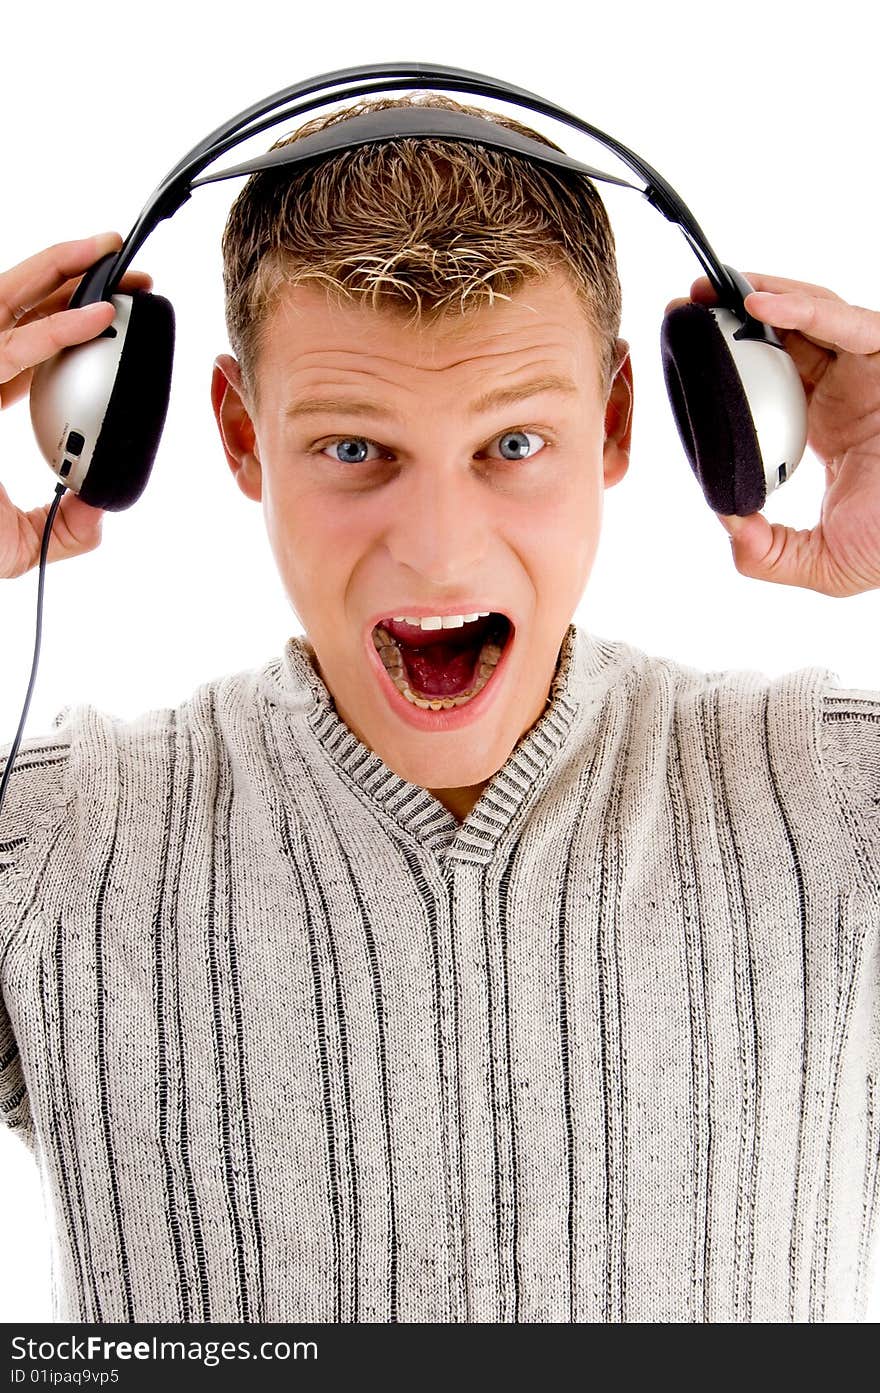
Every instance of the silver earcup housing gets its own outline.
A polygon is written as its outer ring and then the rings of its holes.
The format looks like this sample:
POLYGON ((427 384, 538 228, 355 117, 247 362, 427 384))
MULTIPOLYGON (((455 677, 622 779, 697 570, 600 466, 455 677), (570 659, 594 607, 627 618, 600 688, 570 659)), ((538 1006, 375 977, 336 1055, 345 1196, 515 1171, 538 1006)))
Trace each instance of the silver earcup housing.
POLYGON ((730 351, 746 395, 760 451, 768 496, 794 473, 804 454, 808 433, 807 402, 803 385, 793 360, 786 351, 766 342, 735 338, 736 331, 742 329, 742 321, 728 309, 717 307, 709 307, 730 351))
POLYGON ((74 493, 79 493, 92 460, 114 387, 131 316, 132 299, 131 295, 113 295, 112 300, 116 313, 108 331, 88 342, 65 349, 35 368, 30 393, 30 409, 32 425, 41 453, 57 477, 74 493))

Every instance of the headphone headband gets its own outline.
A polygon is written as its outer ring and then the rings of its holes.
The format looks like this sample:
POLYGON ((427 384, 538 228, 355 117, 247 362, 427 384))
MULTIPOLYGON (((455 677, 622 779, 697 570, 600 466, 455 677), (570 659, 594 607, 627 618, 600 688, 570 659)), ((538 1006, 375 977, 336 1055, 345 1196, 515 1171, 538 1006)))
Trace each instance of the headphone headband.
POLYGON ((294 165, 321 158, 353 146, 387 142, 406 137, 422 137, 486 144, 526 156, 532 161, 582 172, 594 178, 641 191, 628 181, 585 165, 567 154, 517 132, 500 127, 502 138, 496 143, 493 131, 490 141, 486 141, 487 120, 461 112, 424 106, 383 109, 348 118, 319 131, 237 165, 213 172, 192 181, 192 188, 216 181, 286 165, 294 165))
POLYGON ((416 136, 472 142, 639 191, 656 209, 681 229, 719 297, 719 302, 745 322, 737 337, 780 344, 772 329, 748 315, 742 301, 751 288, 737 270, 721 262, 689 208, 657 170, 613 137, 536 94, 483 74, 432 63, 392 63, 337 70, 290 86, 240 112, 194 147, 159 184, 117 253, 110 253, 85 274, 69 304, 72 308, 111 298, 137 251, 159 222, 173 215, 190 196, 193 187, 284 165, 294 166, 349 146, 416 136), (266 129, 334 102, 400 88, 461 91, 504 101, 543 114, 598 140, 647 182, 643 189, 583 164, 566 155, 481 118, 437 108, 397 108, 350 118, 321 132, 204 178, 198 178, 204 169, 229 150, 266 129), (345 86, 343 91, 328 92, 326 88, 345 86), (302 96, 311 100, 288 105, 302 96))

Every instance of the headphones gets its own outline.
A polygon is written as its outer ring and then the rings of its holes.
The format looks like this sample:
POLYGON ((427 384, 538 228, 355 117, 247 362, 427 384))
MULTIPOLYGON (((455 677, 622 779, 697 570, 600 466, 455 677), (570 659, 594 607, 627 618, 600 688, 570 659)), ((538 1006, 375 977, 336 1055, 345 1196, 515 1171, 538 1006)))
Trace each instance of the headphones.
POLYGON ((159 444, 169 402, 175 335, 175 312, 166 297, 142 291, 118 295, 117 288, 133 257, 159 222, 172 216, 200 185, 283 166, 297 167, 356 146, 411 137, 476 143, 560 171, 567 170, 641 192, 652 206, 681 228, 718 296, 717 307, 686 303, 665 314, 661 330, 661 355, 668 396, 682 444, 709 506, 718 513, 746 515, 758 510, 798 466, 807 441, 807 403, 799 373, 774 330, 747 314, 743 300, 753 288, 739 271, 720 262, 685 203, 655 169, 612 137, 536 94, 481 74, 428 63, 394 63, 339 70, 291 86, 241 112, 192 149, 158 185, 118 252, 106 254, 83 275, 70 301, 70 309, 107 299, 116 309, 112 323, 97 338, 66 349, 34 368, 30 394, 31 420, 40 450, 59 481, 44 527, 39 566, 36 643, 29 687, 18 728, 0 779, 0 811, 23 731, 39 658, 44 578, 49 539, 62 494, 69 489, 95 508, 122 512, 138 499, 146 486, 159 444), (320 107, 366 94, 404 88, 452 89, 500 100, 551 117, 593 138, 615 153, 644 183, 644 187, 584 165, 566 154, 481 117, 439 108, 395 108, 355 116, 248 161, 207 174, 201 172, 229 150, 266 129, 320 107))
POLYGON ((665 315, 661 331, 661 356, 668 396, 682 444, 709 506, 717 513, 747 515, 763 507, 767 497, 793 474, 807 445, 807 402, 798 371, 774 330, 746 313, 743 299, 753 288, 739 271, 720 262, 686 204, 657 171, 615 139, 538 95, 485 75, 429 63, 391 63, 339 70, 289 86, 238 114, 191 150, 156 188, 119 251, 104 256, 85 273, 70 301, 70 309, 107 299, 117 310, 112 324, 96 339, 65 349, 35 369, 30 394, 31 420, 40 450, 62 485, 96 508, 120 512, 137 501, 148 481, 168 410, 176 321, 170 301, 151 292, 115 293, 125 270, 154 227, 174 214, 200 185, 282 166, 298 167, 355 146, 412 137, 476 143, 558 170, 569 170, 641 192, 651 205, 682 230, 718 296, 718 306, 685 303, 665 315), (398 108, 355 116, 261 156, 203 176, 202 171, 229 150, 266 129, 333 102, 400 88, 450 89, 506 101, 557 120, 601 142, 646 183, 643 188, 583 164, 568 155, 476 116, 435 108, 398 108))

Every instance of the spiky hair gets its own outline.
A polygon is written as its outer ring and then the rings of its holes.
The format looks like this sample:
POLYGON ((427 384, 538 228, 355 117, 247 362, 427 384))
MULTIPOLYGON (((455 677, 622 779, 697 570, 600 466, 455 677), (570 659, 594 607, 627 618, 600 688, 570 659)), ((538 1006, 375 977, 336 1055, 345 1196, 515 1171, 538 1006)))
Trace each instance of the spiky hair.
MULTIPOLYGON (((567 272, 597 339, 600 390, 608 397, 622 312, 613 233, 595 184, 585 175, 537 166, 524 158, 476 144, 408 136, 391 142, 354 147, 293 171, 282 168, 251 174, 232 206, 222 240, 227 329, 247 391, 256 402, 262 331, 281 287, 308 281, 323 283, 330 296, 351 301, 362 296, 376 309, 399 310, 414 322, 467 313, 562 268, 567 272)), ((368 111, 404 106, 440 107, 474 115, 559 149, 551 140, 510 117, 460 103, 442 94, 418 92, 403 97, 368 100, 318 117, 274 143, 274 149, 368 111)))

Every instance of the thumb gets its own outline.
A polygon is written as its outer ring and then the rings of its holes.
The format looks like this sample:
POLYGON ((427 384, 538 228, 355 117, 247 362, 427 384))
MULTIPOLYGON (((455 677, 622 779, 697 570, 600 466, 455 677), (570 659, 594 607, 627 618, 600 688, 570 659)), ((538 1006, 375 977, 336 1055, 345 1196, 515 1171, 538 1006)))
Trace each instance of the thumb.
POLYGON ((85 503, 73 491, 68 491, 63 497, 58 509, 68 533, 67 544, 79 552, 90 550, 98 546, 101 540, 104 510, 85 503))
POLYGON ((774 583, 801 586, 806 584, 807 559, 804 543, 809 534, 798 532, 781 524, 770 524, 760 511, 746 516, 715 514, 728 533, 736 569, 745 576, 774 583))
MULTIPOLYGON (((62 497, 56 516, 49 542, 47 558, 50 562, 83 554, 96 549, 102 540, 102 527, 104 511, 84 502, 70 489, 62 497)), ((39 558, 40 543, 46 520, 48 509, 45 505, 32 511, 28 516, 34 520, 36 537, 36 551, 29 565, 36 565, 39 558)))

